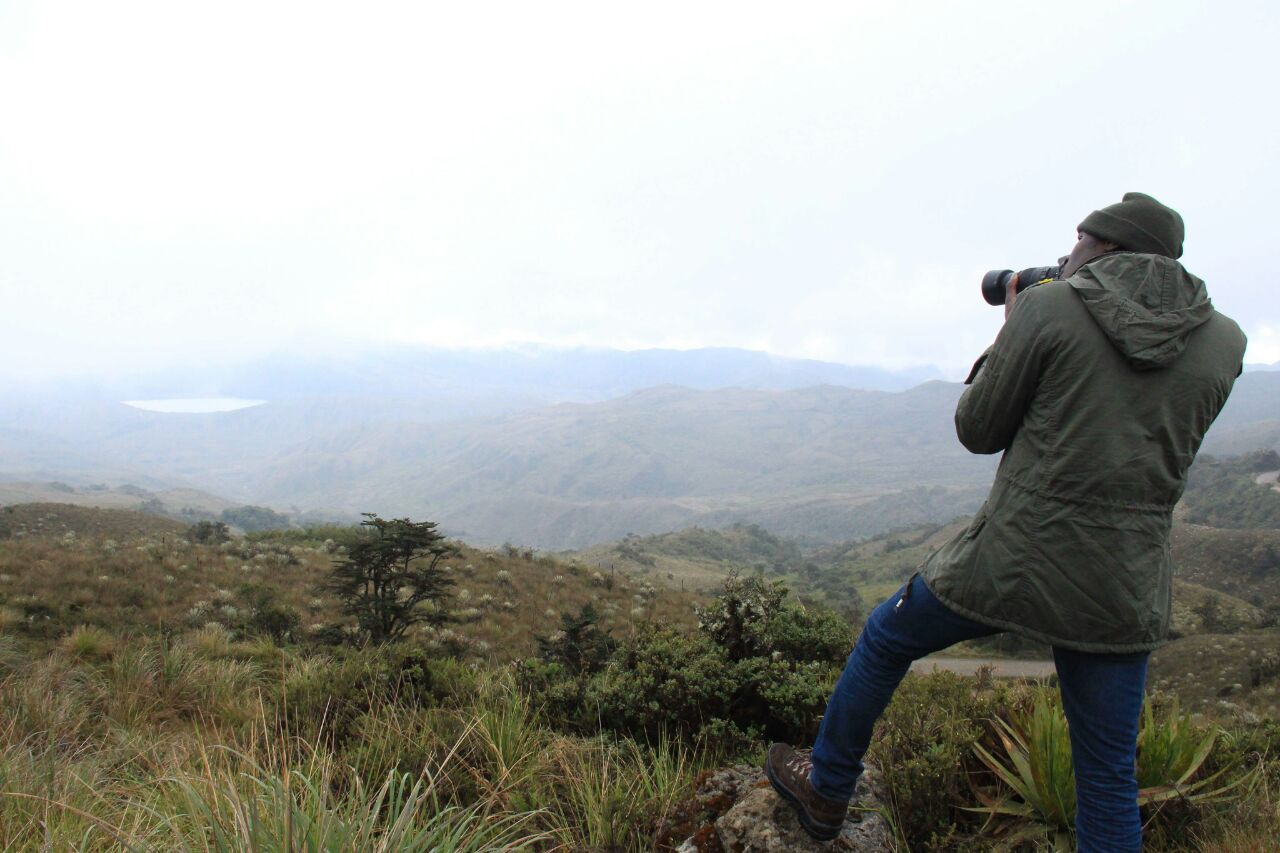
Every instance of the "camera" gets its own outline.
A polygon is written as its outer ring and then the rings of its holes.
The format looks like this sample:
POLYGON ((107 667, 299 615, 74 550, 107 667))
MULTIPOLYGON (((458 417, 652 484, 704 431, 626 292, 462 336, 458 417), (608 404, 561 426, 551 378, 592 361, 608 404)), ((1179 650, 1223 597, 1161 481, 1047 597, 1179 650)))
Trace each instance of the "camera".
MULTIPOLYGON (((1014 270, 991 270, 983 276, 981 287, 982 294, 986 302, 994 307, 1006 304, 1006 288, 1014 270)), ((1024 269, 1019 272, 1019 281, 1016 292, 1020 292, 1026 287, 1043 281, 1056 279, 1061 271, 1061 266, 1045 266, 1024 269)))

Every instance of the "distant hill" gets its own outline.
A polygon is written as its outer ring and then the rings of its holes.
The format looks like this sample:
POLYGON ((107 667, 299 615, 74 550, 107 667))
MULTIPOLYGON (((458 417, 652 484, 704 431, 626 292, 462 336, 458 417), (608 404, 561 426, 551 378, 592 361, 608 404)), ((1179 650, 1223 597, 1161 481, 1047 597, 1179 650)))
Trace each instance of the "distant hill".
MULTIPOLYGON (((570 553, 568 557, 604 571, 621 571, 660 578, 691 590, 712 591, 730 571, 758 572, 769 578, 785 580, 799 596, 820 601, 855 620, 891 595, 914 573, 930 553, 968 526, 965 519, 945 524, 933 524, 893 531, 862 541, 809 549, 755 526, 742 525, 716 530, 695 527, 655 536, 634 536, 570 553)), ((1173 638, 1208 633, 1233 633, 1272 625, 1280 616, 1280 569, 1274 573, 1276 583, 1254 587, 1259 572, 1257 556, 1271 554, 1268 545, 1238 531, 1225 540, 1218 540, 1218 530, 1179 523, 1173 547, 1177 572, 1174 582, 1173 638)), ((971 654, 1047 655, 1047 648, 1009 637, 965 647, 971 654)))
POLYGON ((341 509, 380 507, 436 518, 463 538, 479 542, 511 541, 546 548, 572 547, 699 524, 713 528, 743 521, 810 542, 839 541, 895 525, 970 512, 977 507, 994 470, 995 458, 970 455, 955 440, 951 417, 960 386, 933 381, 903 393, 860 391, 832 386, 786 391, 651 389, 600 404, 568 404, 491 419, 340 431, 301 445, 267 468, 258 491, 267 502, 310 505, 338 501, 341 509))
POLYGON ((567 552, 566 557, 605 571, 625 571, 641 574, 651 574, 688 585, 690 589, 709 591, 717 587, 725 575, 734 570, 750 573, 756 571, 775 576, 799 570, 804 562, 798 543, 777 536, 756 525, 737 524, 721 529, 708 529, 694 526, 677 531, 643 537, 632 534, 616 542, 599 544, 575 552, 567 552))
MULTIPOLYGON (((314 517, 351 517, 364 510, 436 519, 451 533, 483 545, 510 542, 547 549, 572 548, 699 525, 708 529, 750 523, 808 546, 828 545, 919 524, 938 523, 975 511, 986 493, 997 459, 969 455, 954 438, 953 413, 962 385, 931 380, 905 391, 864 390, 846 386, 694 388, 664 384, 603 401, 591 397, 683 370, 691 381, 712 383, 740 379, 768 387, 840 373, 839 365, 778 360, 764 354, 717 350, 620 354, 518 354, 505 374, 478 355, 428 367, 415 352, 361 358, 332 371, 330 390, 321 394, 320 371, 282 361, 271 375, 294 391, 275 399, 266 385, 211 386, 206 392, 268 397, 268 404, 238 411, 203 415, 174 415, 130 409, 114 399, 35 396, 0 400, 0 481, 64 482, 79 490, 95 483, 134 483, 155 493, 178 487, 222 495, 231 503, 314 510, 314 517), (578 401, 547 405, 535 394, 517 395, 521 375, 546 394, 578 395, 578 401), (468 389, 461 378, 489 376, 468 389)), ((1280 444, 1280 372, 1245 373, 1205 444, 1207 454, 1280 444)), ((138 386, 129 396, 158 397, 160 388, 138 386)))
POLYGON ((1180 578, 1236 597, 1256 606, 1280 613, 1280 530, 1229 530, 1189 524, 1175 525, 1172 541, 1172 555, 1180 578))
POLYGON ((1280 449, 1280 371, 1250 371, 1238 378, 1227 404, 1206 437, 1202 451, 1216 456, 1234 456, 1261 449, 1280 449))
POLYGON ((0 481, 0 506, 27 503, 56 503, 90 507, 121 509, 142 509, 153 514, 182 515, 215 517, 235 505, 231 502, 212 494, 192 489, 162 489, 154 491, 135 485, 108 486, 104 484, 75 486, 57 481, 38 482, 0 481))
POLYGON ((1277 476, 1280 472, 1280 455, 1274 450, 1262 450, 1236 457, 1221 459, 1205 455, 1197 459, 1190 472, 1183 499, 1187 521, 1221 528, 1255 528, 1280 529, 1280 493, 1276 487, 1277 476))
POLYGON ((58 503, 30 503, 0 507, 0 539, 15 537, 50 538, 72 536, 102 536, 124 539, 163 534, 178 536, 185 532, 189 525, 152 514, 132 510, 99 508, 58 503))
POLYGON ((1280 671, 1280 629, 1270 629, 1231 634, 1200 634, 1179 639, 1153 653, 1149 662, 1148 688, 1175 693, 1184 710, 1226 715, 1241 709, 1280 718, 1280 701, 1275 680, 1280 671))

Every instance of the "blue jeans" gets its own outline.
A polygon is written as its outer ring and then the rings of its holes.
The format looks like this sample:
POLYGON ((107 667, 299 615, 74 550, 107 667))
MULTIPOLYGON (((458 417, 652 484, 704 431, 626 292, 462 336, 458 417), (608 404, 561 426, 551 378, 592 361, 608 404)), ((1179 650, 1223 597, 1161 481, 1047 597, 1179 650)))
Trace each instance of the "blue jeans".
MULTIPOLYGON (((1091 654, 1055 647, 1054 658, 1070 733, 1077 794, 1076 832, 1079 853, 1141 851, 1141 824, 1137 805, 1136 742, 1146 676, 1148 654, 1091 654)), ((812 783, 819 794, 834 800, 850 800, 863 767, 862 759, 870 744, 873 727, 914 660, 966 640, 992 635, 1000 631, 962 616, 942 605, 918 576, 871 613, 830 699, 813 752, 812 783)))

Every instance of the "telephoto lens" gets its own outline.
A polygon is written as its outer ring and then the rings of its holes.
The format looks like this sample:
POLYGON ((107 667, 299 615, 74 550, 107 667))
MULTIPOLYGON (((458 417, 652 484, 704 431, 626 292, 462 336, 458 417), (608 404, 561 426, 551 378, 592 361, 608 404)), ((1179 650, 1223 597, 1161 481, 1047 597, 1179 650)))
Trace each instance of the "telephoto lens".
MULTIPOLYGON (((993 306, 1005 305, 1008 282, 1014 274, 1013 270, 991 270, 983 276, 981 287, 982 294, 986 302, 993 306)), ((1020 293, 1027 286, 1049 280, 1057 279, 1061 271, 1060 266, 1044 266, 1024 269, 1018 273, 1019 280, 1016 292, 1020 293)))

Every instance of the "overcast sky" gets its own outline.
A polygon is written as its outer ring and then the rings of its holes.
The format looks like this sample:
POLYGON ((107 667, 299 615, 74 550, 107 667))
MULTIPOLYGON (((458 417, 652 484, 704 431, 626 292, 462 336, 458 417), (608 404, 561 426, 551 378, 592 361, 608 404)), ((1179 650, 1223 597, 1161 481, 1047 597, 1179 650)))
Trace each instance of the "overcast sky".
POLYGON ((487 346, 518 342, 645 347, 741 346, 790 355, 893 367, 933 363, 959 377, 996 332, 1002 313, 982 303, 977 284, 986 268, 1051 263, 1071 246, 1079 219, 1132 189, 1150 193, 1181 211, 1189 229, 1183 261, 1250 336, 1250 362, 1280 361, 1280 302, 1276 252, 1280 5, 1273 2, 1122 2, 1026 3, 515 3, 131 2, 0 2, 0 375, 36 377, 111 372, 393 341, 444 346, 487 346))

